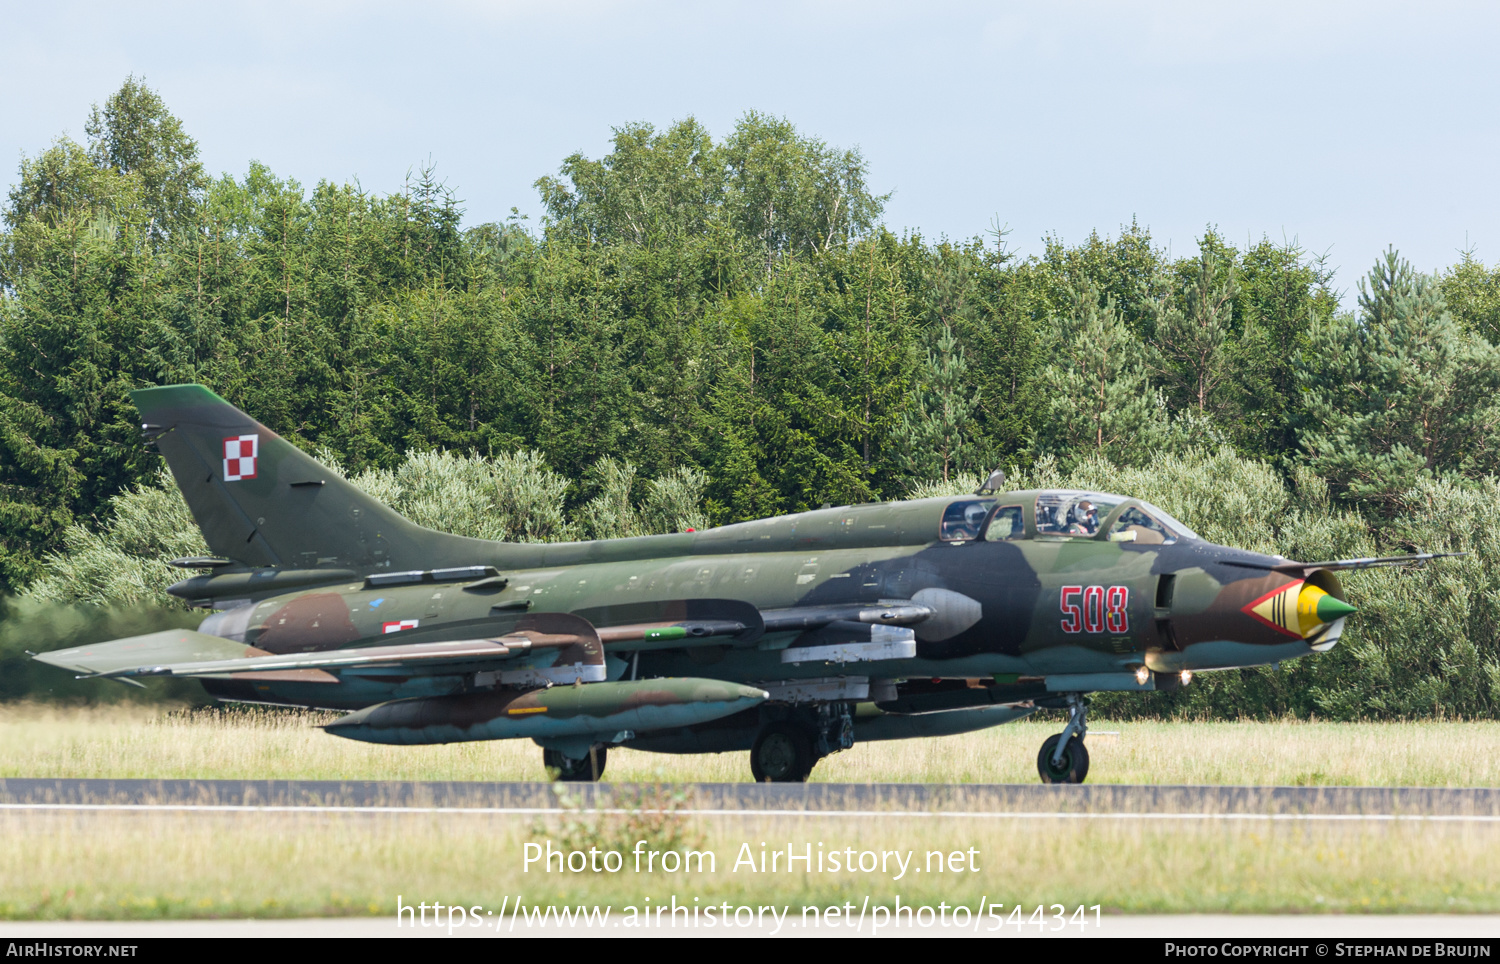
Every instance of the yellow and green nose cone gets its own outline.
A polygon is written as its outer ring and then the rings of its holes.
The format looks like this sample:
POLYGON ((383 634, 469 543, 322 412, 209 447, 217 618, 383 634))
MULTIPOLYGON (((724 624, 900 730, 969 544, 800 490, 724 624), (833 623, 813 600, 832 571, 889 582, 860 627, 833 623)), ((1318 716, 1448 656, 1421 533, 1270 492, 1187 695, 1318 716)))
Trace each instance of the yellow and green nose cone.
POLYGON ((1305 637, 1319 626, 1357 611, 1356 607, 1350 605, 1327 593, 1318 587, 1304 584, 1297 597, 1297 613, 1300 633, 1305 637))
POLYGON ((1319 588, 1299 581, 1270 592, 1244 607, 1247 614, 1293 637, 1305 638, 1320 626, 1357 611, 1354 607, 1319 588))

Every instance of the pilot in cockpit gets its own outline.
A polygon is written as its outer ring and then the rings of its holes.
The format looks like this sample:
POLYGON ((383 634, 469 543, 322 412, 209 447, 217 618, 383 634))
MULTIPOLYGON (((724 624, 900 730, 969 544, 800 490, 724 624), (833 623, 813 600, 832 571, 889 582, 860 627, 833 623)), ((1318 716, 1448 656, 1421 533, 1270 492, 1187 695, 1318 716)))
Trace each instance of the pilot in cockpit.
POLYGON ((1077 526, 1085 533, 1091 535, 1097 533, 1099 526, 1099 521, 1097 508, 1091 501, 1085 500, 1078 504, 1075 510, 1075 518, 1077 526))
POLYGON ((977 538, 982 524, 989 510, 990 502, 975 502, 965 506, 962 528, 962 538, 969 540, 977 538))

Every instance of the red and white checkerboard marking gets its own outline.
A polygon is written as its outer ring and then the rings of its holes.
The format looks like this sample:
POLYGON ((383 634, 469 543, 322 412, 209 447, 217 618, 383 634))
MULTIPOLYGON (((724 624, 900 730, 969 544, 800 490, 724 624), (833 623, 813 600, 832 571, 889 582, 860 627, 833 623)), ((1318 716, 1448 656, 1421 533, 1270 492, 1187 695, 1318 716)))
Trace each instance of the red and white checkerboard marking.
POLYGON ((405 619, 403 620, 383 623, 383 633, 388 634, 418 627, 419 623, 419 619, 405 619))
POLYGON ((225 481, 235 481, 255 478, 257 470, 258 448, 258 434, 248 434, 224 439, 223 456, 223 477, 225 481))

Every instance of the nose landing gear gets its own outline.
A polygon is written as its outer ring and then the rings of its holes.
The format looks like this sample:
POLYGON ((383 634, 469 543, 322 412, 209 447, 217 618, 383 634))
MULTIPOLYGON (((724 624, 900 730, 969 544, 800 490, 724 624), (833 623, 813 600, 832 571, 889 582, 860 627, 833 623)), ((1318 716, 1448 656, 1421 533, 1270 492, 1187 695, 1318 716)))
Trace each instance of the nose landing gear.
POLYGON ((1044 742, 1038 755, 1037 766, 1042 782, 1047 784, 1082 783, 1086 777, 1089 766, 1089 757, 1084 743, 1087 727, 1087 702, 1081 694, 1071 693, 1065 698, 1071 715, 1063 731, 1050 737, 1044 742))

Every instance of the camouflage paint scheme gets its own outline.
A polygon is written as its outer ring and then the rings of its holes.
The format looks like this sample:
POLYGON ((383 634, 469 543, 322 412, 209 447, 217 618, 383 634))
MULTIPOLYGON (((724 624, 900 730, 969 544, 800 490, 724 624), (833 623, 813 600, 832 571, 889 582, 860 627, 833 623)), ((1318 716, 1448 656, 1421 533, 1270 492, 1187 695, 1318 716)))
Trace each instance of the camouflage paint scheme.
POLYGON ((608 745, 686 753, 752 748, 773 732, 795 759, 770 779, 802 779, 818 757, 858 741, 962 732, 1022 717, 1039 706, 1073 706, 1080 725, 1061 744, 1083 743, 1082 693, 1177 688, 1192 671, 1274 663, 1334 645, 1349 607, 1334 571, 1202 542, 1162 512, 1135 500, 1105 496, 1097 533, 1050 534, 1039 527, 1037 503, 1079 494, 1029 491, 838 507, 689 533, 566 544, 509 544, 458 537, 416 527, 199 385, 134 391, 146 438, 163 453, 216 558, 179 562, 208 570, 173 587, 178 596, 215 611, 201 627, 45 654, 40 659, 89 675, 194 675, 219 698, 356 710, 329 731, 376 742, 427 743, 529 736, 571 762, 608 745), (1169 537, 1120 542, 1120 522, 1132 508, 1160 518, 1169 537), (939 529, 963 514, 1008 519, 1005 536, 962 526, 944 540, 939 529), (1298 602, 1325 595, 1324 620, 1305 633, 1295 621, 1298 602))

